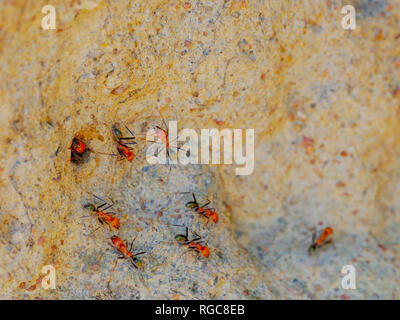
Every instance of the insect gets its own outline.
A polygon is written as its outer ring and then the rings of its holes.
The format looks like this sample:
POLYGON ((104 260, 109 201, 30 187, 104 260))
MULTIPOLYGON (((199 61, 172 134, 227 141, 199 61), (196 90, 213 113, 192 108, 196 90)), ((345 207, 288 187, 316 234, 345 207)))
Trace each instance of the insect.
POLYGON ((330 239, 327 240, 328 237, 333 234, 333 229, 329 227, 326 227, 318 238, 317 240, 316 238, 316 234, 314 231, 312 238, 312 243, 308 249, 309 253, 310 254, 316 250, 316 249, 320 248, 324 245, 331 243, 334 240, 330 239))
POLYGON ((70 148, 73 151, 77 153, 82 154, 87 150, 85 143, 80 140, 76 138, 73 138, 72 144, 70 148))
POLYGON ((97 215, 98 221, 102 224, 106 224, 111 228, 113 228, 119 231, 120 226, 120 222, 119 218, 115 216, 113 212, 107 212, 109 213, 104 212, 113 206, 113 204, 109 205, 103 209, 99 210, 108 204, 105 201, 98 197, 94 195, 94 197, 102 201, 104 203, 97 207, 93 204, 89 203, 84 206, 85 209, 89 210, 92 214, 97 215))
POLYGON ((209 199, 205 204, 201 206, 199 205, 193 192, 192 191, 193 201, 186 202, 186 207, 187 207, 202 215, 211 221, 215 223, 217 223, 219 218, 218 213, 214 210, 210 208, 206 208, 210 203, 209 199))
POLYGON ((129 146, 127 145, 131 145, 138 144, 134 141, 135 137, 135 136, 130 129, 125 126, 125 127, 129 132, 132 136, 130 137, 123 137, 118 123, 117 123, 112 126, 112 131, 116 140, 117 144, 117 147, 119 155, 125 158, 130 162, 134 159, 134 154, 133 149, 129 146))
MULTIPOLYGON (((169 142, 168 129, 166 130, 163 129, 159 126, 155 126, 154 129, 156 137, 166 146, 167 152, 167 154, 170 146, 169 142)), ((163 119, 165 127, 166 125, 163 119)))
MULTIPOLYGON (((159 126, 154 126, 152 129, 152 135, 151 135, 154 140, 146 140, 149 142, 158 143, 162 144, 162 148, 165 148, 165 152, 168 160, 173 162, 171 156, 171 150, 172 148, 185 151, 185 150, 177 146, 176 143, 171 146, 171 142, 169 134, 169 130, 165 120, 160 110, 158 110, 159 113, 163 123, 165 129, 159 126)), ((174 138, 172 142, 176 141, 178 137, 174 138)))
MULTIPOLYGON (((111 239, 111 245, 120 255, 116 260, 115 264, 110 274, 110 277, 108 281, 107 286, 110 292, 112 292, 110 286, 112 275, 120 259, 127 259, 135 269, 139 271, 142 265, 141 261, 136 257, 138 256, 147 253, 143 251, 138 253, 133 254, 132 252, 133 244, 136 239, 136 236, 131 243, 129 249, 127 242, 122 240, 119 236, 113 236, 107 239, 111 239)), ((149 292, 151 290, 147 286, 141 273, 139 272, 139 275, 141 280, 149 292)))
POLYGON ((86 145, 83 141, 75 137, 74 137, 72 141, 71 147, 69 148, 71 151, 71 155, 70 160, 76 163, 79 163, 83 161, 86 154, 89 150, 86 145))
POLYGON ((186 245, 189 249, 198 253, 198 257, 200 255, 206 258, 208 258, 210 254, 210 250, 208 246, 204 245, 204 241, 200 240, 203 239, 198 235, 194 233, 192 234, 196 237, 190 240, 189 241, 188 234, 188 227, 186 227, 186 233, 184 234, 179 234, 175 236, 175 239, 178 243, 182 245, 186 245))
MULTIPOLYGON (((165 149, 168 159, 170 159, 170 151, 169 132, 168 127, 162 115, 160 110, 158 110, 160 115, 162 119, 162 121, 166 129, 164 129, 159 126, 155 126, 153 129, 155 138, 159 140, 165 147, 167 149, 165 149)), ((149 141, 152 142, 157 142, 155 141, 149 141)))
POLYGON ((133 254, 132 251, 133 243, 136 239, 136 236, 133 240, 130 245, 129 249, 128 250, 128 245, 126 241, 123 241, 120 237, 116 236, 113 236, 110 238, 112 243, 113 248, 115 248, 121 256, 117 258, 116 265, 119 259, 127 259, 131 263, 133 267, 137 269, 141 267, 142 265, 140 261, 136 258, 138 256, 147 253, 143 251, 138 253, 133 254))

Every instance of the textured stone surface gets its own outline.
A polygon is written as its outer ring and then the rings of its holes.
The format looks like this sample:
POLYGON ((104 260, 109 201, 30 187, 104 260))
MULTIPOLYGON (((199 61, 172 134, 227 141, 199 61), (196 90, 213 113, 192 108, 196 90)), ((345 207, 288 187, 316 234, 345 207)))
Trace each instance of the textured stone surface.
POLYGON ((392 0, 352 0, 357 12, 357 29, 351 32, 341 29, 341 1, 112 1, 53 1, 57 11, 57 30, 41 30, 41 8, 47 1, 0 0, 0 297, 17 299, 98 298, 134 299, 141 298, 219 298, 244 299, 297 298, 368 299, 399 298, 400 126, 400 2, 392 0), (92 152, 86 163, 76 165, 69 161, 71 139, 77 134, 84 136, 91 149, 101 152, 116 152, 110 126, 116 122, 126 124, 140 136, 151 126, 162 125, 158 107, 167 119, 178 119, 179 128, 255 128, 255 170, 251 176, 235 176, 233 166, 171 166, 149 166, 144 156, 145 144, 140 138, 132 164, 92 152), (94 218, 85 218, 84 204, 93 200, 91 193, 115 202, 115 210, 121 215, 121 237, 129 241, 138 235, 133 248, 151 253, 143 256, 142 277, 123 260, 111 274, 116 256, 107 244, 110 233, 105 227, 92 233, 99 225, 94 218), (180 229, 169 224, 185 224, 206 238, 212 252, 209 258, 199 260, 172 241, 180 229), (203 202, 209 197, 220 214, 221 220, 214 226, 189 213, 184 206, 191 196, 180 192, 193 190, 203 202), (320 230, 327 224, 334 228, 334 246, 326 247, 313 256, 307 254, 313 228, 320 230), (352 263, 357 269, 357 290, 343 290, 340 285, 341 268, 352 263), (42 265, 53 264, 57 272, 57 290, 42 290, 40 283, 42 265))

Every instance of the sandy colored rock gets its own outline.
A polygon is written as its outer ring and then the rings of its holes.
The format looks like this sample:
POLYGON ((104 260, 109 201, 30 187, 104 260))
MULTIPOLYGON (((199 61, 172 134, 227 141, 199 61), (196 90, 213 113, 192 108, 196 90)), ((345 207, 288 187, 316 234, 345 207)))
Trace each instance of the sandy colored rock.
POLYGON ((247 299, 295 298, 310 299, 397 299, 399 295, 400 127, 400 2, 393 0, 351 0, 357 11, 357 28, 353 32, 341 28, 341 1, 330 0, 300 1, 99 1, 53 1, 57 14, 57 30, 42 30, 41 25, 43 1, 0 0, 0 297, 8 299, 247 299), (146 162, 144 135, 150 127, 163 124, 158 109, 169 120, 177 119, 180 128, 255 128, 255 169, 250 176, 237 176, 230 165, 154 166, 146 162), (120 261, 112 273, 116 255, 107 243, 111 234, 106 227, 93 232, 100 224, 93 218, 81 218, 89 213, 82 206, 93 201, 92 193, 115 203, 113 210, 121 217, 121 237, 129 241, 136 237, 133 250, 151 253, 140 257, 143 267, 140 272, 130 267, 127 261, 120 261), (117 152, 110 127, 117 122, 126 125, 137 134, 136 157, 132 163, 92 152, 83 164, 70 162, 70 147, 73 136, 82 136, 93 151, 108 153, 117 152), (184 224, 205 238, 212 253, 208 259, 199 259, 174 242, 174 235, 183 230, 170 224, 184 224), (186 191, 194 191, 203 204, 209 198, 220 215, 220 221, 214 225, 189 212, 184 203, 192 198, 186 191), (307 252, 313 228, 321 231, 327 224, 334 229, 334 244, 310 257, 307 252), (357 290, 345 290, 340 286, 342 266, 353 264, 357 271, 357 290), (43 265, 56 267, 57 287, 54 291, 41 288, 43 265))

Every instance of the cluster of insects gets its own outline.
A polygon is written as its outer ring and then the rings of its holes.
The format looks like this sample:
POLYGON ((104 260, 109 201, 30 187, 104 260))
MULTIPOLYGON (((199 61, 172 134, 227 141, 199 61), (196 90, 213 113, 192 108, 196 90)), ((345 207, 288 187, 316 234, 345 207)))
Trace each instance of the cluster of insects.
MULTIPOLYGON (((120 127, 121 126, 117 123, 112 126, 113 137, 116 143, 117 149, 118 154, 114 154, 98 152, 95 153, 119 157, 118 158, 121 160, 125 159, 130 162, 132 162, 135 156, 133 150, 131 146, 137 144, 135 140, 135 136, 130 129, 126 127, 127 131, 132 135, 128 137, 123 137, 120 127)), ((70 148, 71 152, 70 160, 74 163, 78 164, 84 162, 90 152, 95 152, 87 147, 86 143, 79 137, 74 137, 70 148)))
MULTIPOLYGON (((109 204, 100 198, 95 195, 92 195, 97 199, 103 202, 102 204, 97 206, 91 203, 84 205, 84 208, 89 211, 91 216, 95 216, 97 218, 101 225, 108 227, 111 232, 115 232, 119 233, 120 228, 121 224, 120 220, 114 212, 105 212, 110 209, 115 203, 109 204)), ((122 240, 119 236, 115 235, 109 238, 112 246, 120 255, 119 259, 127 259, 136 269, 138 266, 136 263, 136 256, 146 253, 147 252, 142 252, 134 254, 132 252, 133 240, 128 250, 127 242, 122 240)), ((99 229, 98 227, 94 232, 99 229)))
MULTIPOLYGON (((121 222, 116 213, 108 211, 115 203, 109 204, 105 201, 97 196, 93 195, 97 200, 102 201, 100 205, 89 203, 83 206, 86 210, 90 211, 90 216, 95 216, 101 225, 98 229, 102 226, 105 226, 114 234, 109 238, 111 247, 119 254, 115 264, 114 269, 120 259, 128 260, 135 269, 139 269, 142 265, 137 256, 148 253, 144 251, 133 253, 133 243, 137 237, 128 245, 127 241, 120 238, 119 234, 121 225, 121 222)), ((133 146, 137 144, 135 140, 135 135, 126 125, 125 127, 130 136, 123 136, 119 123, 117 123, 112 126, 112 132, 117 152, 115 153, 98 153, 118 157, 118 160, 126 160, 131 163, 135 157, 133 146)), ((174 239, 177 244, 184 246, 189 250, 196 253, 196 260, 201 257, 206 258, 210 257, 210 249, 198 234, 192 232, 192 237, 189 237, 189 227, 180 225, 173 226, 185 228, 185 233, 175 235, 174 239)), ((207 219, 207 223, 217 223, 220 218, 215 208, 209 208, 210 201, 200 205, 196 198, 194 192, 182 192, 192 194, 192 200, 188 202, 184 205, 195 213, 207 219)), ((84 162, 87 158, 90 152, 96 153, 88 147, 81 137, 74 137, 70 148, 71 152, 70 160, 78 164, 84 162)), ((333 228, 326 227, 318 238, 314 232, 312 242, 308 249, 309 254, 332 242, 330 237, 333 233, 333 228)), ((167 129, 156 126, 154 130, 156 137, 163 145, 166 149, 168 157, 170 150, 170 143, 167 129)))
MULTIPOLYGON (((103 226, 107 228, 113 235, 107 238, 111 247, 119 254, 113 269, 114 270, 119 260, 124 259, 128 261, 136 270, 143 266, 138 256, 148 253, 144 251, 136 252, 133 251, 133 243, 136 238, 129 244, 119 236, 121 225, 121 221, 115 212, 109 211, 114 205, 114 201, 110 204, 101 198, 93 194, 95 199, 94 203, 88 203, 84 205, 84 209, 88 210, 91 217, 96 217, 100 225, 94 232, 103 226)), ((117 153, 106 153, 96 152, 88 147, 83 138, 79 136, 75 136, 70 147, 71 153, 70 160, 76 164, 80 164, 86 160, 90 152, 118 157, 118 160, 126 160, 131 163, 135 156, 133 146, 137 144, 135 134, 127 127, 125 127, 129 135, 124 137, 118 122, 111 127, 117 153)), ((188 250, 196 253, 196 259, 202 257, 207 259, 211 253, 209 248, 198 234, 192 233, 191 239, 189 236, 189 228, 184 226, 176 226, 186 228, 185 234, 177 234, 174 238, 175 242, 179 245, 185 246, 188 250)), ((192 191, 193 200, 186 203, 186 207, 190 209, 194 212, 207 219, 207 225, 210 220, 213 224, 218 222, 218 214, 214 208, 209 208, 210 200, 201 206, 197 201, 195 195, 192 191)), ((170 141, 169 140, 168 131, 158 126, 154 128, 155 136, 164 146, 167 150, 169 156, 170 141)))

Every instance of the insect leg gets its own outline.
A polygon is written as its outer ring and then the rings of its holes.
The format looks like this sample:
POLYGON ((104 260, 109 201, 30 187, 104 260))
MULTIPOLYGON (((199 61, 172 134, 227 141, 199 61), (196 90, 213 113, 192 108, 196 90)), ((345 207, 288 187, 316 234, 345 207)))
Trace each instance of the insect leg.
POLYGON ((132 136, 131 138, 126 138, 129 139, 135 139, 135 136, 133 132, 126 126, 125 127, 132 136))
POLYGON ((111 204, 102 210, 105 211, 114 206, 114 203, 111 204))
POLYGON ((106 202, 106 201, 92 193, 93 196, 97 199, 104 203, 106 202))
POLYGON ((212 202, 210 200, 206 200, 208 201, 200 207, 203 208, 204 208, 210 204, 212 202))
POLYGON ((98 210, 108 204, 105 202, 103 204, 97 207, 97 211, 98 210))
POLYGON ((139 255, 141 255, 146 253, 148 252, 143 252, 145 251, 141 252, 140 252, 133 255, 133 257, 135 257, 139 255))

